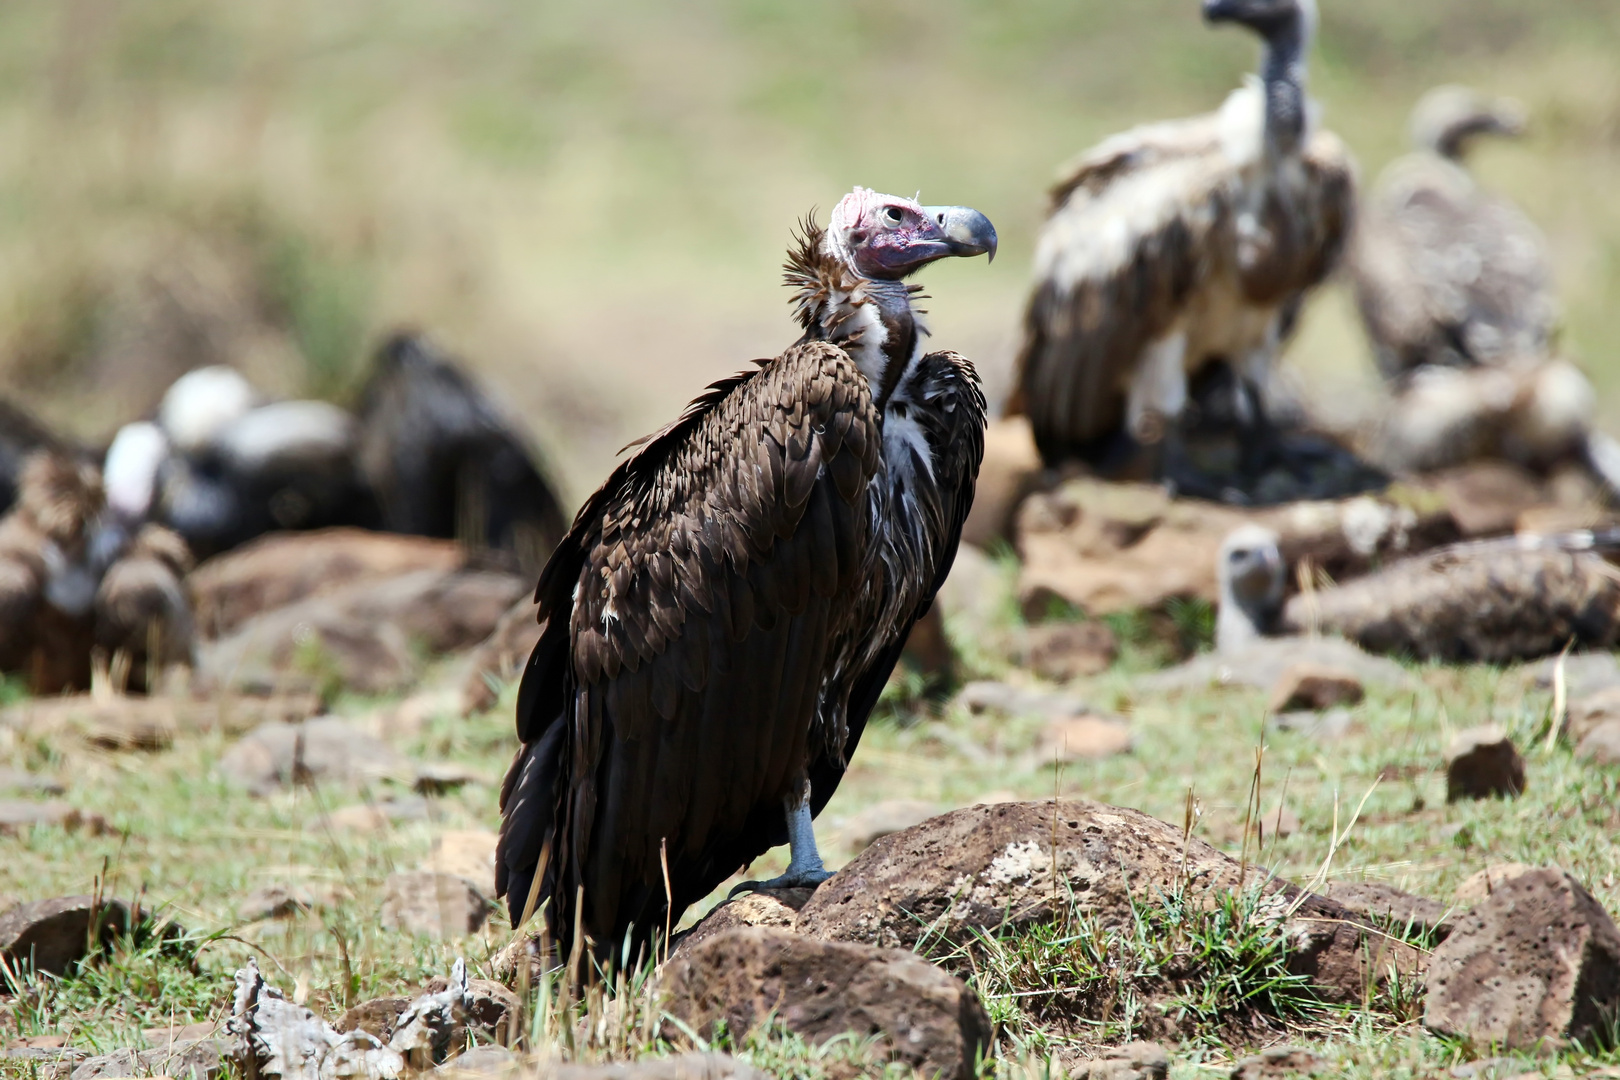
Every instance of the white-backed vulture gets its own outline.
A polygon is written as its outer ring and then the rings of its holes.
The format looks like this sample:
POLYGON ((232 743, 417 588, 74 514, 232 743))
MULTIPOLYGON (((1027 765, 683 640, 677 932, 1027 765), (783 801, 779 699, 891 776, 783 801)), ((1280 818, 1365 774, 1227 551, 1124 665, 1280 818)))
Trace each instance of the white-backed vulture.
POLYGON ((1285 572, 1275 533, 1255 525, 1234 532, 1223 550, 1221 608, 1217 618, 1220 640, 1312 633, 1341 636, 1372 653, 1456 662, 1505 663, 1555 654, 1571 643, 1581 647, 1612 648, 1620 639, 1620 573, 1597 552, 1620 547, 1620 532, 1527 535, 1459 544, 1403 559, 1344 583, 1311 589, 1282 600, 1285 572))
POLYGON ((524 575, 536 576, 568 525, 558 499, 540 469, 538 456, 527 438, 454 362, 418 334, 398 334, 383 344, 358 404, 360 461, 381 505, 384 528, 392 532, 460 540, 468 549, 507 552, 524 575))
POLYGON ((1303 293, 1323 280, 1338 261, 1354 212, 1354 168, 1340 140, 1317 128, 1305 89, 1306 59, 1317 19, 1313 0, 1205 0, 1207 20, 1243 24, 1266 42, 1260 76, 1233 93, 1217 113, 1144 126, 1111 138, 1080 156, 1052 190, 1052 210, 1037 247, 1034 288, 1026 309, 1017 383, 1007 411, 1028 414, 1041 456, 1050 466, 1076 458, 1107 474, 1155 473, 1188 494, 1225 495, 1181 459, 1177 426, 1188 400, 1189 378, 1219 359, 1239 373, 1237 409, 1252 432, 1245 449, 1259 460, 1267 450, 1265 410, 1285 319, 1291 320, 1303 293))
POLYGON ((915 620, 928 608, 954 557, 983 451, 985 405, 975 369, 957 353, 923 351, 927 331, 905 278, 937 258, 995 252, 995 232, 983 215, 963 207, 932 207, 859 188, 839 201, 825 231, 809 221, 785 268, 804 335, 782 355, 715 383, 672 424, 643 440, 586 503, 542 573, 537 593, 542 633, 524 672, 516 710, 521 748, 504 783, 496 884, 518 925, 530 911, 544 911, 552 941, 566 958, 579 925, 600 957, 635 956, 664 925, 773 845, 791 844, 790 868, 770 885, 813 885, 829 877, 816 850, 811 822, 833 793, 915 620))

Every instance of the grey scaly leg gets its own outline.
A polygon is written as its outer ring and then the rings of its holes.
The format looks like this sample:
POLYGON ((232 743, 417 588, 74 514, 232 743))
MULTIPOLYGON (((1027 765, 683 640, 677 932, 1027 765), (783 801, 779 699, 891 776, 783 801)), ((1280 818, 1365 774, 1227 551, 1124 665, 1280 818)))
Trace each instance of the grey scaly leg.
POLYGON ((788 798, 785 803, 790 849, 790 865, 783 874, 765 881, 747 881, 735 886, 727 898, 751 891, 803 887, 814 887, 834 876, 825 867, 818 850, 814 835, 807 787, 803 795, 788 798))

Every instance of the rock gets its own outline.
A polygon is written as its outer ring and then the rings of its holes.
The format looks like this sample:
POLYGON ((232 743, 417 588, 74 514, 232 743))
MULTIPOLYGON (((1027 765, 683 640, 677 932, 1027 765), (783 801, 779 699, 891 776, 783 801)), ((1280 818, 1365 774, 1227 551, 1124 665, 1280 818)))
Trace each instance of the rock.
POLYGON ((64 802, 54 800, 43 802, 19 800, 0 800, 0 836, 20 836, 38 827, 59 827, 68 831, 82 831, 92 836, 104 835, 112 831, 106 819, 99 814, 82 811, 64 802))
POLYGON ((274 919, 286 919, 301 915, 315 909, 317 901, 311 892, 279 884, 272 884, 255 889, 243 897, 238 906, 238 917, 243 923, 274 919))
POLYGON ((843 843, 853 854, 862 851, 878 838, 909 828, 937 814, 940 809, 936 804, 914 800, 894 799, 884 801, 868 806, 845 821, 839 833, 843 843))
POLYGON ((1523 792, 1526 782, 1525 761, 1505 731, 1495 724, 1467 729, 1455 737, 1446 751, 1447 801, 1496 797, 1515 797, 1523 792))
POLYGON ((1269 691, 1291 667, 1301 664, 1321 665, 1350 672, 1365 684, 1375 684, 1402 690, 1416 689, 1419 684, 1400 664, 1386 658, 1374 656, 1343 639, 1324 637, 1292 637, 1260 640, 1235 653, 1203 654, 1170 669, 1137 677, 1133 682, 1140 690, 1152 692, 1203 692, 1213 687, 1246 686, 1269 691))
POLYGON ((985 680, 967 683, 957 695, 956 702, 975 714, 990 711, 1019 716, 1038 716, 1061 717, 1086 715, 1090 710, 1084 701, 1072 695, 1059 692, 1047 692, 1017 687, 1006 683, 985 680))
POLYGON ((1279 802, 1273 809, 1262 816, 1261 823, 1262 832, 1260 838, 1261 843, 1274 839, 1284 839, 1302 830, 1302 823, 1298 815, 1279 802))
POLYGON ((470 784, 489 785, 488 777, 472 768, 451 762, 440 762, 417 765, 413 788, 424 794, 444 794, 456 788, 470 784))
POLYGON ((1028 628, 1024 637, 1023 661, 1038 677, 1056 682, 1066 682, 1078 677, 1096 675, 1108 669, 1118 657, 1118 640, 1106 623, 1098 621, 1064 621, 1039 624, 1028 628))
POLYGON ((1337 708, 1322 712, 1286 712, 1269 716, 1266 721, 1266 727, 1271 730, 1297 733, 1305 737, 1321 742, 1329 743, 1341 740, 1349 733, 1354 724, 1354 715, 1349 709, 1337 708))
POLYGON ((792 931, 798 913, 814 893, 813 888, 767 889, 748 893, 721 903, 688 931, 676 935, 670 955, 676 955, 730 930, 749 927, 773 928, 792 931))
POLYGON ((472 884, 488 898, 495 895, 495 858, 498 835, 490 830, 445 830, 434 838, 432 849, 421 869, 436 873, 460 876, 472 884))
POLYGON ((1134 745, 1134 736, 1128 723, 1119 718, 1089 715, 1057 717, 1050 721, 1043 731, 1038 752, 1044 762, 1070 763, 1083 760, 1099 760, 1130 751, 1134 745))
POLYGON ((424 687, 400 700, 380 705, 364 715, 363 729, 377 738, 392 742, 420 737, 433 719, 461 717, 465 714, 461 691, 443 686, 424 687))
MULTIPOLYGON (((1586 736, 1601 725, 1614 721, 1620 721, 1620 683, 1612 687, 1569 700, 1563 733, 1571 743, 1578 746, 1586 736)), ((1594 654, 1608 659, 1610 654, 1594 654)))
POLYGON ((334 1027, 341 1033, 363 1031, 385 1043, 390 1039, 399 1016, 410 1006, 412 999, 404 996, 384 996, 359 1003, 345 1011, 334 1027))
POLYGON ((490 1080, 517 1076, 522 1070, 523 1061, 518 1054, 502 1045, 479 1045, 437 1067, 428 1075, 445 1078, 466 1077, 490 1078, 490 1080))
POLYGON ((488 637, 474 649, 470 656, 461 690, 461 709, 464 716, 494 707, 498 696, 498 685, 512 682, 517 678, 539 638, 540 630, 533 596, 526 592, 502 616, 488 637))
POLYGON ((1455 924, 1451 908, 1437 901, 1415 895, 1382 883, 1364 882, 1330 882, 1323 894, 1363 918, 1401 934, 1419 932, 1432 934, 1437 941, 1449 935, 1455 924))
POLYGON ((1467 907, 1481 902, 1491 897, 1495 891, 1510 881, 1542 868, 1534 865, 1521 863, 1498 863, 1476 872, 1461 883, 1454 894, 1454 903, 1459 907, 1467 907))
POLYGON ((381 922, 385 929, 444 939, 458 938, 477 932, 483 925, 492 909, 491 904, 477 888, 461 876, 427 871, 410 871, 391 874, 386 882, 381 910, 381 922))
POLYGON ((1321 665, 1298 663, 1287 669, 1271 689, 1269 711, 1275 714, 1301 710, 1319 712, 1337 706, 1358 704, 1364 697, 1365 691, 1360 679, 1352 672, 1321 665))
POLYGON ((938 605, 931 606, 913 626, 903 647, 902 660, 911 668, 920 673, 930 686, 944 686, 955 680, 955 655, 945 628, 943 616, 938 605))
MULTIPOLYGON (((460 1029, 452 1033, 451 1043, 459 1045, 465 1040, 465 1033, 472 1033, 480 1043, 493 1041, 505 1044, 511 1034, 510 1026, 512 1017, 519 1012, 520 1004, 517 995, 499 982, 481 979, 468 979, 462 993, 456 1023, 460 1029)), ((437 977, 430 980, 424 988, 424 995, 441 995, 453 987, 452 979, 437 977)))
POLYGON ((1020 504, 1040 483, 1043 467, 1028 420, 1022 416, 992 421, 986 428, 984 454, 976 483, 973 503, 962 529, 962 541, 983 548, 997 542, 1011 542, 1014 517, 1020 504))
POLYGON ((261 725, 237 742, 219 761, 218 769, 231 784, 259 796, 302 782, 353 784, 392 778, 408 778, 415 772, 406 758, 390 746, 337 718, 322 716, 295 725, 271 721, 261 725))
POLYGON ((1620 765, 1620 720, 1609 720, 1589 730, 1581 739, 1576 749, 1577 757, 1600 766, 1611 766, 1620 765))
POLYGON ((60 976, 68 974, 76 964, 87 956, 93 943, 104 949, 116 938, 128 932, 131 925, 131 911, 127 904, 120 901, 81 895, 43 900, 21 905, 0 915, 0 959, 13 969, 29 967, 38 972, 60 976))
MULTIPOLYGON (((1566 690, 1572 713, 1580 700, 1587 698, 1594 698, 1603 691, 1620 688, 1620 658, 1609 652, 1574 653, 1562 658, 1566 690)), ((1560 661, 1560 657, 1548 657, 1537 666, 1536 685, 1542 689, 1551 689, 1554 681, 1554 673, 1560 661)))
POLYGON ((425 799, 417 796, 397 799, 385 799, 373 803, 348 806, 337 809, 321 818, 327 826, 337 830, 361 834, 372 834, 385 832, 396 825, 413 821, 426 821, 429 817, 429 808, 425 799))
POLYGON ((1545 503, 1544 484, 1523 467, 1503 461, 1480 461, 1435 473, 1428 481, 1444 502, 1446 510, 1464 538, 1496 536, 1514 531, 1517 520, 1524 512, 1545 503))
POLYGON ((173 1080, 215 1080, 226 1073, 225 1060, 230 1054, 225 1040, 203 1039, 172 1046, 140 1051, 125 1049, 86 1060, 73 1069, 70 1080, 98 1080, 139 1076, 169 1077, 173 1080))
POLYGON ((925 1073, 968 1080, 975 1076, 975 1061, 988 1050, 994 1033, 987 1014, 967 985, 909 952, 822 941, 776 930, 756 927, 732 930, 685 950, 667 963, 659 980, 664 1010, 702 1036, 710 1036, 720 1020, 736 1038, 773 1019, 816 1045, 852 1032, 857 1039, 874 1038, 876 1050, 925 1073))
POLYGON ((27 737, 59 744, 73 738, 100 749, 119 751, 164 749, 180 733, 212 731, 241 732, 268 720, 301 720, 317 710, 320 702, 307 695, 281 695, 269 698, 217 695, 210 697, 169 696, 139 697, 114 694, 86 694, 30 699, 0 711, 0 729, 9 729, 27 737))
POLYGON ((58 796, 65 793, 65 787, 54 779, 0 766, 0 792, 21 794, 58 796))
POLYGON ((1270 1048, 1260 1054, 1246 1057, 1237 1062, 1230 1074, 1232 1080, 1272 1080, 1299 1073, 1316 1074, 1325 1070, 1328 1064, 1325 1059, 1313 1052, 1303 1048, 1284 1045, 1270 1048))
POLYGON ((247 1076, 280 1076, 287 1078, 345 1077, 354 1080, 395 1080, 405 1071, 407 1055, 362 1030, 339 1033, 313 1012, 286 999, 280 991, 266 983, 252 958, 236 972, 231 1014, 226 1025, 242 1073, 247 1076))
POLYGON ((1013 609, 1013 589, 1011 572, 980 549, 964 542, 959 547, 948 575, 935 600, 948 626, 965 640, 991 644, 1007 630, 1013 609))
POLYGON ((1597 901, 1569 873, 1549 867, 1521 875, 1496 888, 1492 896, 1460 917, 1452 934, 1432 952, 1426 975, 1424 1025, 1436 1033, 1509 1049, 1551 1049, 1579 1041, 1589 1046, 1613 1038, 1612 1019, 1620 1009, 1620 931, 1597 901))
POLYGON ((472 646, 488 637, 499 619, 532 586, 511 575, 469 569, 445 573, 429 570, 348 585, 255 616, 229 635, 204 645, 199 652, 198 679, 203 686, 253 691, 298 688, 330 694, 341 688, 368 694, 396 693, 412 685, 419 673, 418 657, 440 655, 472 646))
POLYGON ((771 1075, 724 1054, 708 1053, 689 1053, 663 1058, 650 1058, 632 1063, 608 1064, 570 1064, 548 1067, 542 1074, 546 1080, 772 1080, 771 1075))
MULTIPOLYGON (((975 933, 1018 929, 1052 920, 1055 902, 1107 930, 1129 931, 1137 921, 1133 899, 1184 890, 1197 894, 1227 892, 1256 881, 1254 873, 1199 839, 1184 840, 1182 830, 1132 810, 1079 801, 979 805, 951 812, 877 841, 816 891, 795 921, 796 932, 826 940, 913 949, 924 929, 942 946, 970 943, 975 933)), ((1295 971, 1311 979, 1327 1001, 1360 1001, 1369 982, 1384 978, 1391 963, 1403 970, 1416 966, 1417 952, 1358 922, 1348 910, 1328 899, 1306 894, 1278 878, 1264 886, 1276 899, 1275 917, 1285 920, 1295 971)))
POLYGON ((271 534, 203 562, 186 578, 199 630, 205 637, 220 638, 265 611, 360 582, 388 578, 415 571, 451 572, 465 564, 465 552, 457 542, 343 528, 308 532, 271 534))
POLYGON ((1153 1042, 1133 1041, 1116 1048, 1106 1048, 1100 1057, 1068 1063, 1065 1070, 1070 1080, 1167 1080, 1169 1068, 1168 1054, 1162 1045, 1153 1042))
POLYGON ((203 1021, 174 1027, 143 1029, 142 1038, 149 1046, 161 1049, 217 1037, 223 1033, 221 1025, 213 1021, 203 1021))

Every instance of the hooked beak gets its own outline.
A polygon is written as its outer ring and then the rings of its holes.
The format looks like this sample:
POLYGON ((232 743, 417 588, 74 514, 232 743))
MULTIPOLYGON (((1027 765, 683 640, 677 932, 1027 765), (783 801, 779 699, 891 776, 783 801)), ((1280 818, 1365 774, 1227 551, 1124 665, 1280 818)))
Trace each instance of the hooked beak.
POLYGON ((1492 127, 1495 133, 1507 137, 1520 137, 1526 134, 1528 127, 1528 111, 1518 100, 1503 98, 1493 102, 1491 110, 1492 127))
POLYGON ((1204 0, 1202 11, 1204 20, 1211 24, 1234 20, 1238 16, 1240 5, 1239 0, 1204 0))
POLYGON ((994 226, 984 214, 966 206, 934 206, 922 208, 940 228, 950 256, 969 257, 986 254, 989 262, 993 262, 997 250, 998 238, 994 226))

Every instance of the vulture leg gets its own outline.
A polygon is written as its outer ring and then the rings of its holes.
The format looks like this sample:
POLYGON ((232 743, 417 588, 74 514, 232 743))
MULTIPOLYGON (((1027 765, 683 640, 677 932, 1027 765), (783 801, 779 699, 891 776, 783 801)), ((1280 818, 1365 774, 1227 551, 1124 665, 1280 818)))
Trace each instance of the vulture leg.
POLYGON ((814 836, 808 789, 799 796, 789 798, 785 804, 790 847, 790 864, 782 875, 763 881, 746 881, 733 888, 727 899, 746 892, 776 889, 807 887, 814 888, 834 875, 825 868, 818 850, 814 836))

